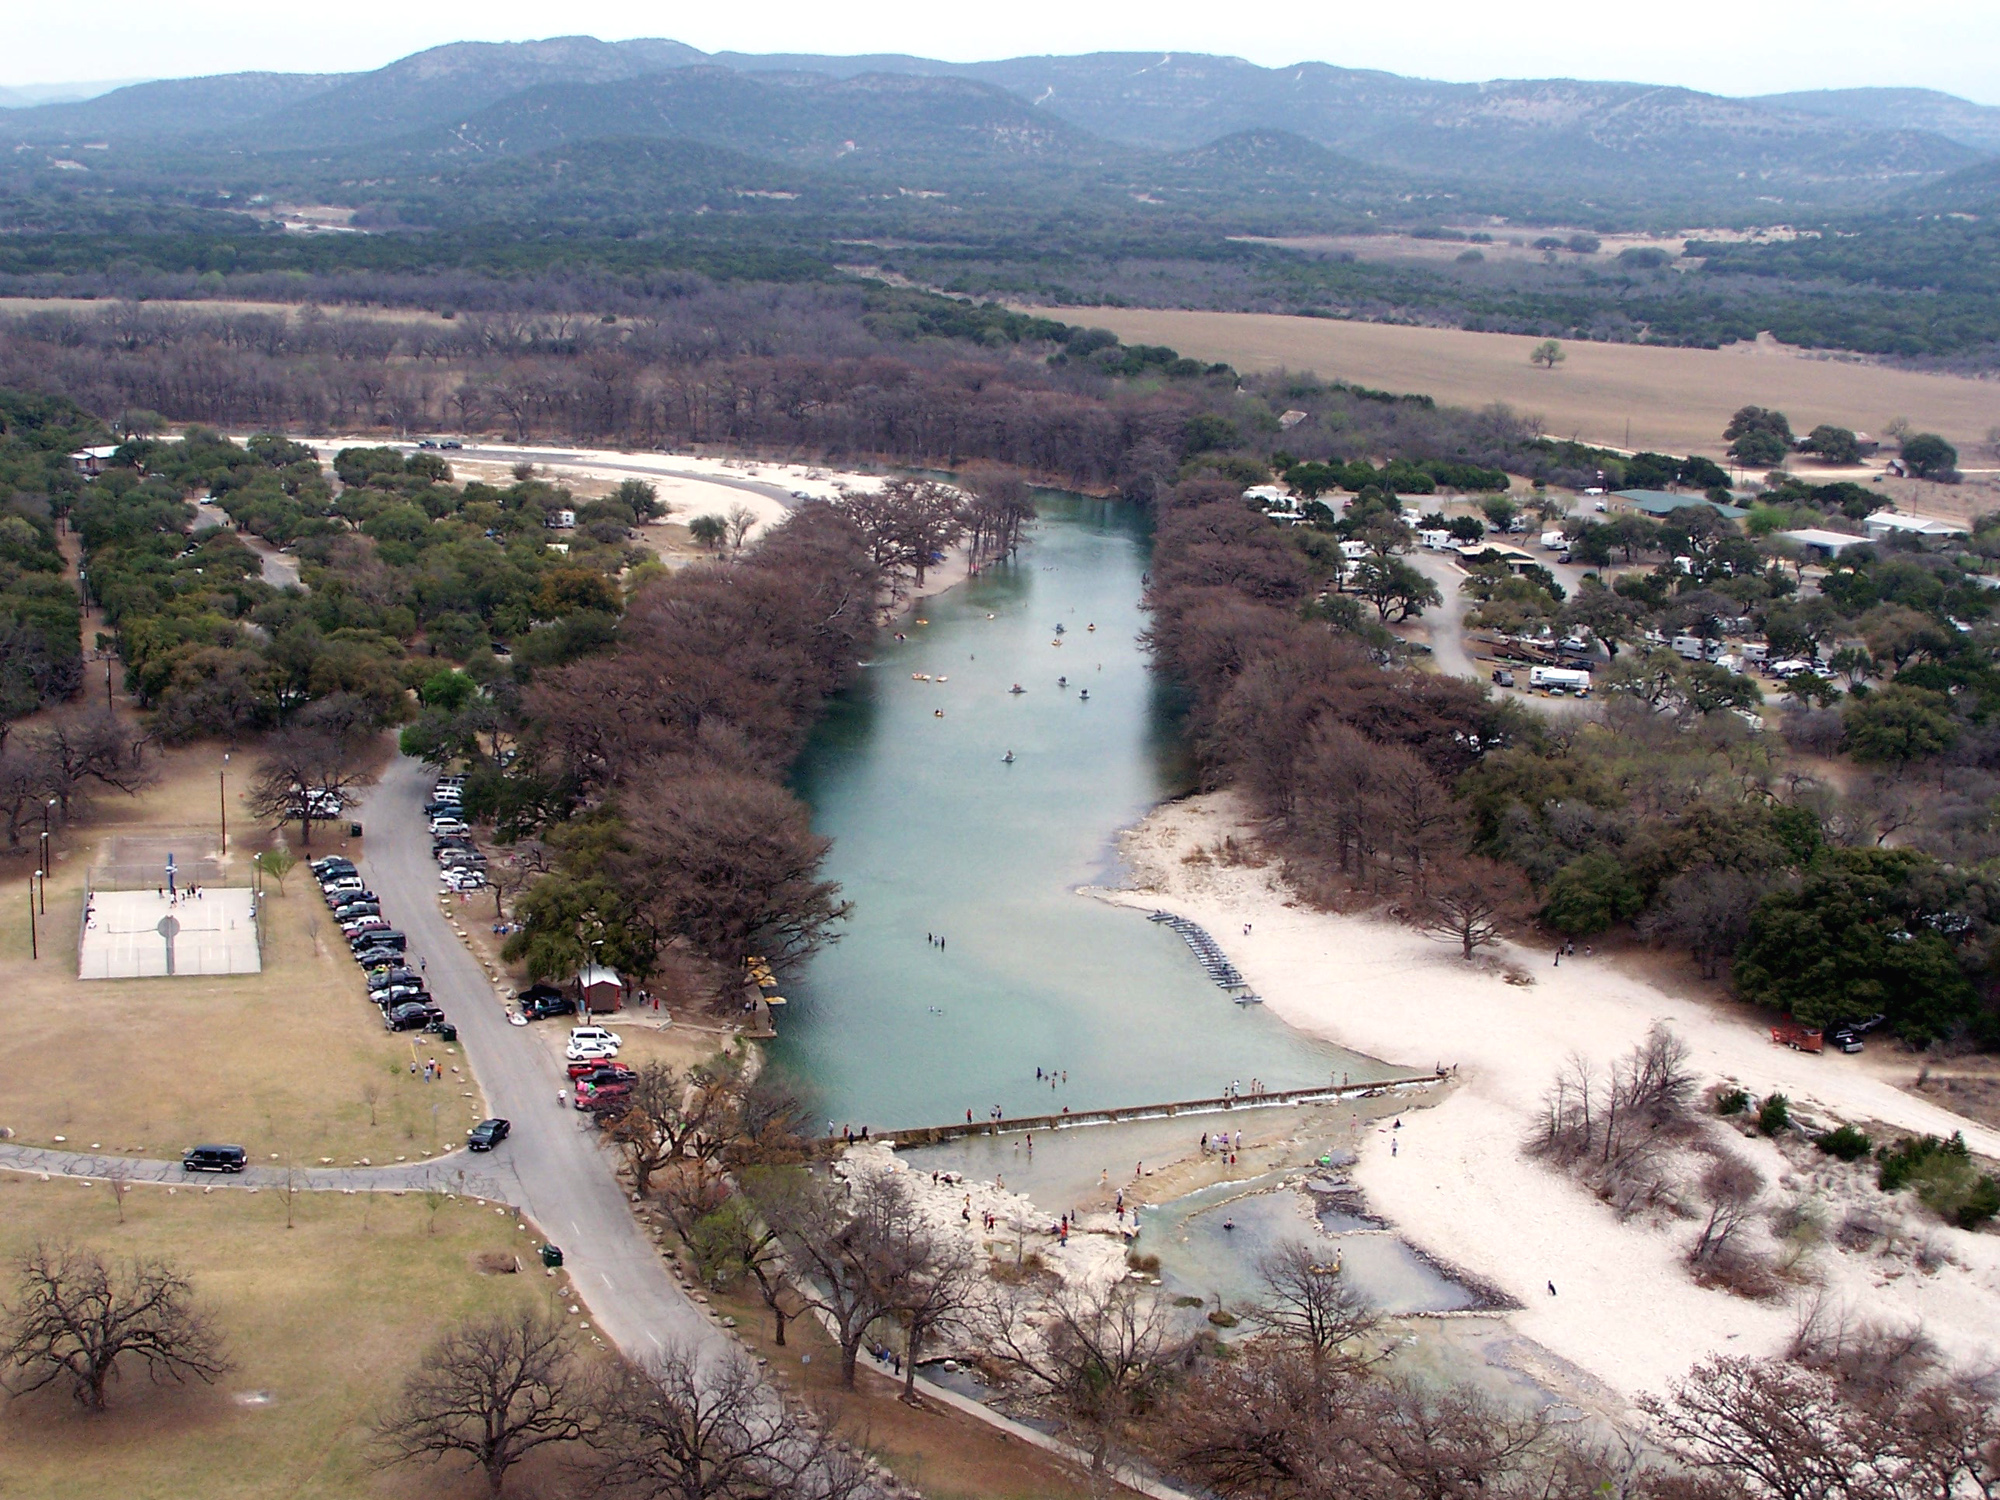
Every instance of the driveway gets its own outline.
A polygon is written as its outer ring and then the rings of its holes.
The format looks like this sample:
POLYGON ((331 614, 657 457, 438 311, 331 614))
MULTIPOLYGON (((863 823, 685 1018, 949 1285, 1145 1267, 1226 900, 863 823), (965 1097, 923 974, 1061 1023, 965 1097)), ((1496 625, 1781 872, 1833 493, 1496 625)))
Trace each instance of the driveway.
POLYGON ((561 1249, 573 1283, 590 1305, 596 1325, 628 1355, 644 1358, 673 1343, 721 1348, 728 1337, 673 1283, 659 1252, 639 1226, 614 1171, 615 1157, 559 1098, 567 1081, 545 1039, 531 1029, 509 1026, 501 995, 440 910, 438 875, 421 809, 436 774, 422 763, 399 755, 367 795, 359 815, 368 829, 361 869, 409 938, 409 954, 426 959, 429 986, 453 1024, 492 1113, 512 1120, 511 1137, 481 1161, 482 1170, 500 1185, 496 1193, 526 1212, 561 1249))

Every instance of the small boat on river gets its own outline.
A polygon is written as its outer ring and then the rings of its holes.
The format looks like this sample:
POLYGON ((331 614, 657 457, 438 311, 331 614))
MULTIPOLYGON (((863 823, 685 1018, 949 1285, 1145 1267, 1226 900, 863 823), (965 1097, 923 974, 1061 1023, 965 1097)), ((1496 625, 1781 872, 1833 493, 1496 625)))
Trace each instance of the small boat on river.
POLYGON ((1017 682, 1010 687, 1009 691, 1010 695, 1019 695, 1025 692, 1024 687, 1017 682))
POLYGON ((1003 757, 1003 763, 1008 764, 1014 763, 1016 757, 1010 749, 1003 757))

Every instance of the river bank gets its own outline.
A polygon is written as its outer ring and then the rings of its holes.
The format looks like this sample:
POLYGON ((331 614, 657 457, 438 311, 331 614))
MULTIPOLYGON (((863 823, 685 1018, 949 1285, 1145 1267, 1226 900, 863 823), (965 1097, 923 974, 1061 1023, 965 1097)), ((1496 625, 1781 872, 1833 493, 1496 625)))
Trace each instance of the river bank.
MULTIPOLYGON (((1604 1066, 1639 1042, 1656 1019, 1666 1021, 1687 1043, 1703 1079, 1732 1079, 1756 1094, 1782 1089, 1803 1113, 1933 1133, 1963 1130, 1974 1151, 2000 1156, 2000 1135, 1902 1091, 1873 1058, 1814 1057, 1773 1047, 1761 1030, 1700 1000, 1671 993, 1600 956, 1553 964, 1549 955, 1509 947, 1502 956, 1534 982, 1507 984, 1497 966, 1466 965, 1452 949, 1387 919, 1313 911, 1283 884, 1274 868, 1201 857, 1227 838, 1255 844, 1235 797, 1222 792, 1165 804, 1128 832, 1121 845, 1128 887, 1095 893, 1121 907, 1169 910, 1205 925, 1278 1019, 1310 1036, 1425 1071, 1440 1062, 1458 1069, 1458 1087, 1434 1109, 1411 1111, 1391 1146, 1383 1132, 1364 1132, 1354 1178, 1372 1206, 1418 1247, 1466 1269, 1524 1304, 1512 1318, 1518 1331, 1623 1397, 1661 1389, 1707 1353, 1775 1354, 1793 1334, 1797 1309, 1696 1287, 1683 1262, 1687 1229, 1618 1221, 1606 1206, 1521 1153, 1547 1086, 1573 1054, 1604 1066)), ((1817 1251, 1810 1269, 1836 1304, 1892 1326, 1920 1322, 1955 1359, 1990 1362, 2000 1351, 2000 1238, 1912 1222, 1911 1229, 1938 1252, 1928 1273, 1914 1269, 1908 1254, 1817 1251)), ((1741 1143, 1772 1184, 1772 1197, 1817 1197, 1836 1210, 1854 1190, 1846 1177, 1802 1169, 1767 1141, 1741 1143)))

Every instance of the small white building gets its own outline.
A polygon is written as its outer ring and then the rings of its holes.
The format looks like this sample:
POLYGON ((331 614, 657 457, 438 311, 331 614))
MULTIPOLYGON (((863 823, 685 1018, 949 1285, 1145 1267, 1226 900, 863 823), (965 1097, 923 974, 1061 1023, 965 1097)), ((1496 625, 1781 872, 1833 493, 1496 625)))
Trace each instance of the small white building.
POLYGON ((1968 534, 1968 528, 1962 524, 1889 511, 1881 511, 1868 516, 1864 524, 1871 539, 1878 539, 1896 533, 1912 534, 1934 539, 1968 534))
POLYGON ((1849 547, 1866 544, 1870 537, 1815 528, 1804 528, 1773 533, 1775 539, 1792 543, 1809 553, 1823 559, 1831 559, 1849 547))

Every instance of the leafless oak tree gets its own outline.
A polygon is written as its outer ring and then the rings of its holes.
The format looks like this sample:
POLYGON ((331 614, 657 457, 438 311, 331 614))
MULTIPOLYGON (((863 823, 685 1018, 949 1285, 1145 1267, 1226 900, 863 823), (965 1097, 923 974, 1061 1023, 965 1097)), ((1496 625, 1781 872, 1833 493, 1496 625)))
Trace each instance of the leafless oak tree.
POLYGON ((441 1460, 454 1455, 468 1459, 484 1473, 490 1494, 499 1496, 508 1470, 540 1447, 585 1441, 599 1429, 598 1411, 567 1335, 559 1325, 529 1308, 452 1328, 433 1344, 395 1398, 376 1419, 375 1427, 389 1463, 441 1460))
POLYGON ((193 1377, 209 1383, 231 1368, 220 1335, 193 1300, 190 1282, 170 1261, 142 1258, 115 1265, 93 1249, 43 1242, 18 1261, 19 1295, 5 1308, 0 1367, 7 1371, 7 1389, 18 1395, 66 1382, 78 1403, 92 1412, 106 1407, 108 1385, 127 1356, 143 1361, 155 1382, 193 1377))

